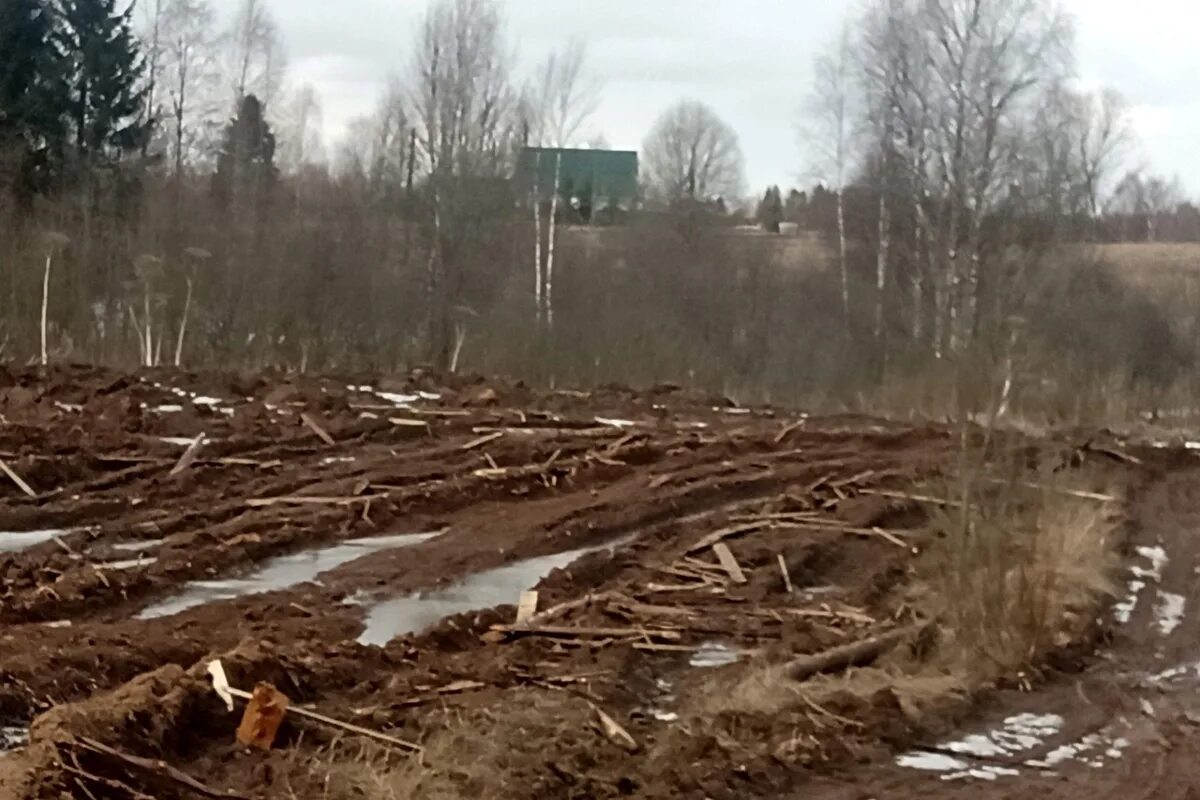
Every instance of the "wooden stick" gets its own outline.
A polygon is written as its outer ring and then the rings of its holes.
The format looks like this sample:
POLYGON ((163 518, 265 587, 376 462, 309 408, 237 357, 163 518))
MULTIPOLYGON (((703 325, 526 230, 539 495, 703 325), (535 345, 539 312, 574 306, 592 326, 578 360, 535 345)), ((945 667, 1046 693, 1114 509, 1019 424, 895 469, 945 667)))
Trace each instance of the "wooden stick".
POLYGON ((246 795, 217 791, 207 786, 161 760, 153 760, 124 753, 98 741, 81 735, 77 740, 84 749, 113 758, 127 766, 140 770, 181 785, 192 791, 205 797, 221 800, 248 800, 246 795))
POLYGON ((376 497, 386 497, 386 495, 365 495, 346 497, 314 496, 294 495, 266 498, 250 498, 245 501, 245 505, 253 508, 264 507, 278 504, 295 505, 350 505, 360 502, 367 502, 376 497))
POLYGON ((596 594, 589 594, 584 597, 565 602, 536 613, 527 621, 526 625, 536 625, 563 615, 567 612, 582 608, 594 603, 604 602, 610 599, 624 597, 619 592, 609 591, 596 594))
POLYGON ((499 431, 484 435, 461 446, 461 451, 469 451, 477 448, 499 439, 505 435, 503 431, 499 431))
POLYGON ((669 641, 680 641, 683 635, 677 630, 669 630, 645 628, 620 628, 556 626, 546 625, 493 625, 490 630, 515 636, 545 636, 555 638, 580 638, 641 636, 669 641))
POLYGON ((177 475, 192 465, 196 460, 200 449, 205 441, 205 433, 202 432, 190 443, 168 474, 172 476, 177 475))
POLYGON ((614 719, 593 703, 592 707, 599 718, 603 731, 608 738, 628 751, 634 753, 638 751, 639 745, 629 732, 614 719))
POLYGON ((794 593, 794 587, 791 580, 790 573, 783 555, 781 554, 777 554, 778 563, 783 579, 786 591, 789 595, 794 593))
POLYGON ((768 521, 755 521, 733 526, 716 531, 703 537, 685 551, 688 554, 706 550, 725 539, 760 531, 772 526, 768 521))
POLYGON ((713 551, 721 565, 735 584, 746 584, 748 580, 736 558, 728 547, 724 542, 720 542, 713 545, 713 551))
POLYGON ((335 446, 336 442, 332 436, 308 413, 301 413, 300 418, 304 425, 314 432, 327 446, 335 446))
POLYGON ((27 483, 14 471, 10 467, 3 459, 0 459, 0 471, 4 472, 20 490, 30 497, 36 498, 37 494, 28 483, 27 483))
POLYGON ((816 674, 842 670, 856 666, 863 666, 872 662, 904 641, 916 636, 925 630, 928 625, 914 625, 892 631, 845 645, 840 646, 815 654, 795 659, 786 666, 786 674, 793 680, 802 681, 816 674))
POLYGON ((894 499, 901 499, 953 508, 962 508, 961 502, 930 496, 893 490, 873 489, 860 489, 859 493, 865 495, 876 496, 894 499))
MULTIPOLYGON (((422 752, 423 748, 413 743, 373 730, 339 720, 299 706, 289 706, 287 712, 333 727, 397 746, 411 752, 422 752)), ((249 701, 252 696, 250 692, 230 687, 224 687, 225 691, 233 697, 249 701)))

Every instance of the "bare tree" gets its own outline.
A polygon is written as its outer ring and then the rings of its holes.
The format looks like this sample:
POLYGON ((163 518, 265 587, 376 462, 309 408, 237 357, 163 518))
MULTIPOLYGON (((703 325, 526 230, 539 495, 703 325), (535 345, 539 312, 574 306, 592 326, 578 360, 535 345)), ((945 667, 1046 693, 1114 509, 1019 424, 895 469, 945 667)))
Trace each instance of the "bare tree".
POLYGON ((236 108, 249 93, 255 95, 264 107, 269 107, 281 88, 286 65, 286 59, 277 26, 268 6, 268 0, 242 0, 228 35, 227 70, 236 108))
POLYGON ((312 84, 305 84, 289 96, 281 112, 278 128, 280 132, 280 165, 285 171, 298 172, 310 164, 322 162, 324 146, 322 134, 323 113, 320 100, 312 84))
POLYGON ((1183 199, 1183 190, 1178 178, 1170 179, 1153 175, 1146 176, 1141 170, 1132 170, 1123 177, 1116 187, 1109 205, 1110 211, 1145 223, 1145 241, 1153 242, 1157 240, 1160 219, 1175 209, 1183 199))
POLYGON ((849 24, 844 24, 836 40, 815 62, 813 91, 806 103, 804 111, 806 122, 800 125, 802 147, 815 155, 812 166, 815 175, 834 189, 837 202, 838 261, 843 316, 848 323, 850 315, 850 298, 845 219, 844 189, 852 155, 852 139, 856 116, 857 85, 853 70, 853 58, 849 24))
POLYGON ((743 156, 736 132, 709 107, 697 101, 685 100, 673 105, 659 117, 643 145, 643 153, 649 188, 660 200, 671 203, 687 199, 705 201, 716 197, 735 198, 741 193, 744 183, 743 156))
POLYGON ((525 90, 523 101, 527 106, 529 144, 538 146, 565 147, 575 146, 584 134, 584 128, 599 106, 603 83, 587 74, 586 67, 587 50, 584 41, 572 38, 560 52, 552 52, 538 68, 532 82, 525 90))
POLYGON ((428 338, 435 361, 447 367, 452 356, 451 308, 463 304, 468 264, 491 219, 482 219, 486 197, 481 180, 506 175, 514 139, 514 96, 510 81, 510 55, 504 39, 502 12, 497 0, 433 0, 418 30, 413 67, 411 106, 428 181, 430 238, 426 280, 429 303, 428 338))
POLYGON ((219 39, 214 27, 215 15, 209 0, 166 0, 167 4, 162 13, 161 28, 163 81, 170 104, 171 121, 170 133, 174 172, 178 179, 188 162, 201 135, 201 129, 207 122, 215 125, 219 114, 214 91, 219 78, 219 66, 216 59, 216 51, 219 39))

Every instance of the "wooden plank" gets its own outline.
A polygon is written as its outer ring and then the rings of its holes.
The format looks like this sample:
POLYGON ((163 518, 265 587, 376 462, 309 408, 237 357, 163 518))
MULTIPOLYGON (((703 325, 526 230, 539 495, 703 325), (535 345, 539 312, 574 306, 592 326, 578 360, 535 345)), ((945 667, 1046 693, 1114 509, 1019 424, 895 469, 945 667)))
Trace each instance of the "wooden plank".
POLYGON ((506 434, 502 431, 486 434, 463 445, 460 449, 464 451, 469 451, 485 445, 501 438, 506 434))
POLYGON ((179 474, 194 464, 201 448, 205 442, 205 433, 202 432, 189 444, 179 459, 168 473, 173 476, 179 474))
POLYGON ((778 563, 787 594, 794 594, 794 587, 791 580, 790 573, 783 555, 781 554, 777 554, 778 563))
POLYGON ((516 624, 520 625, 527 624, 536 613, 537 609, 539 596, 537 590, 528 590, 521 593, 518 605, 516 617, 516 624))
POLYGON ((754 521, 718 530, 703 537, 687 549, 686 553, 690 554, 709 549, 715 544, 726 539, 760 531, 772 527, 772 523, 765 521, 754 521))
POLYGON ((336 442, 332 436, 308 413, 301 413, 300 416, 301 421, 328 446, 335 446, 336 442))
POLYGON ((731 580, 736 584, 746 584, 748 581, 740 565, 727 545, 723 541, 713 545, 713 551, 721 565, 729 575, 731 580))
POLYGON ((36 498, 37 494, 28 483, 27 483, 2 459, 0 459, 0 470, 24 493, 30 497, 36 498))

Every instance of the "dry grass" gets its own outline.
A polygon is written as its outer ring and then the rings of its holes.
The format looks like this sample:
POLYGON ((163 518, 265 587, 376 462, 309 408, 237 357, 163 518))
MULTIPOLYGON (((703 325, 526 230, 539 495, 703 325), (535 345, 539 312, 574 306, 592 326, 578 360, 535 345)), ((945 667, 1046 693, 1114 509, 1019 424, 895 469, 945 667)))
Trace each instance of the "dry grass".
POLYGON ((419 758, 404 757, 378 747, 339 743, 327 749, 323 757, 314 762, 309 773, 325 790, 312 800, 409 800, 416 797, 425 800, 495 800, 514 797, 521 765, 541 764, 540 755, 549 741, 563 746, 583 738, 594 744, 598 736, 577 721, 591 717, 590 707, 582 700, 562 692, 522 692, 489 708, 467 711, 449 710, 424 740, 424 754, 419 758))
POLYGON ((942 636, 934 656, 945 670, 977 685, 1030 668, 1051 649, 1068 645, 1085 631, 1101 596, 1112 591, 1111 577, 1117 560, 1114 521, 1106 504, 1061 493, 1062 485, 1032 490, 1015 480, 998 487, 986 486, 981 490, 966 489, 957 495, 967 501, 959 510, 938 513, 934 522, 944 535, 924 560, 917 604, 928 618, 939 620, 942 636))

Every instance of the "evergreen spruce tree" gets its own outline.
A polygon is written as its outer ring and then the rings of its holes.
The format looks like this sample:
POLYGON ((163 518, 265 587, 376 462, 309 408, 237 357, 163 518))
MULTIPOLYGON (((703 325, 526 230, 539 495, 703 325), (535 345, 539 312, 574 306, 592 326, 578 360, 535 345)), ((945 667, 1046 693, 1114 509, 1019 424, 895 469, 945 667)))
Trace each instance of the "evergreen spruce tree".
POLYGON ((67 110, 66 63, 54 35, 54 18, 47 0, 3 0, 0 4, 0 187, 14 192, 21 203, 28 203, 33 194, 48 190, 52 185, 61 162, 65 130, 64 121, 67 110))
POLYGON ((84 168, 117 161, 122 155, 138 150, 152 127, 141 117, 145 100, 144 63, 131 23, 134 3, 127 2, 124 9, 118 9, 116 0, 57 0, 60 19, 57 34, 62 51, 67 54, 70 64, 69 86, 70 119, 72 142, 84 168))
POLYGON ((214 187, 217 197, 225 204, 236 203, 242 198, 260 206, 277 177, 274 162, 276 138, 264 116, 262 104, 254 94, 242 98, 236 117, 229 122, 225 129, 214 178, 214 187))

